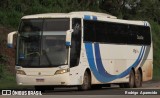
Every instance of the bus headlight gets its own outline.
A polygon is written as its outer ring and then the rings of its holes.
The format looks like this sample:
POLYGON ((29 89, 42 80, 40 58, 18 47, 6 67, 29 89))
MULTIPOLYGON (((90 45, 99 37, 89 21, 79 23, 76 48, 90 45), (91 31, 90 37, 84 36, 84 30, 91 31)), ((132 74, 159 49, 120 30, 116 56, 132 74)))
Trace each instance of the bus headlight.
POLYGON ((69 67, 68 69, 64 69, 58 70, 55 72, 55 76, 57 74, 61 74, 69 72, 69 67))
POLYGON ((26 75, 26 73, 22 70, 17 70, 16 72, 17 74, 26 75))

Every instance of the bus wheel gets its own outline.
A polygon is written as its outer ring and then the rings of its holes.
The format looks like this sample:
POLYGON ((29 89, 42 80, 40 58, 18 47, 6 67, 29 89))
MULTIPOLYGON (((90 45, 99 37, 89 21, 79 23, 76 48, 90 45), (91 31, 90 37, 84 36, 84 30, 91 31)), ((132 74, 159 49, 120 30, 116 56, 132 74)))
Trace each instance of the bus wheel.
POLYGON ((134 83, 136 88, 139 87, 143 86, 142 85, 142 76, 140 70, 138 70, 136 75, 135 76, 135 83, 134 83))
POLYGON ((132 69, 129 75, 129 83, 124 84, 124 87, 127 88, 133 88, 134 86, 135 76, 133 71, 132 69))
POLYGON ((86 71, 83 78, 83 84, 79 86, 78 85, 78 90, 89 90, 91 87, 91 78, 90 74, 86 71))

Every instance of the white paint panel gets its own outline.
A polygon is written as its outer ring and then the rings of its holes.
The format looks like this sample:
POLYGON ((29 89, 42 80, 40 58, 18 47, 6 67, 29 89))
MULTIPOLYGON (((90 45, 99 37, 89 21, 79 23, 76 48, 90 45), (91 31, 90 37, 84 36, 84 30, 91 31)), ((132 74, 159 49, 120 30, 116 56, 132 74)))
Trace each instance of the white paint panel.
POLYGON ((117 60, 121 60, 125 59, 123 60, 130 59, 137 59, 138 56, 140 52, 142 46, 138 46, 124 45, 120 45, 106 44, 100 44, 100 48, 101 56, 102 59, 110 59, 108 60, 112 59, 117 60), (136 53, 133 51, 136 50, 136 53))

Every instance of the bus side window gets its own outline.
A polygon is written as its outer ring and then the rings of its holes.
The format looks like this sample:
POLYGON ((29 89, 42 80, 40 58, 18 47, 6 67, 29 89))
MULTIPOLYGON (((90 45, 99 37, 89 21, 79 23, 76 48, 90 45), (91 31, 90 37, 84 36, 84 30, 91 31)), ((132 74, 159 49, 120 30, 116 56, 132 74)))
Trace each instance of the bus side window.
POLYGON ((73 20, 72 24, 72 28, 74 31, 72 34, 72 38, 71 43, 72 43, 71 47, 70 62, 70 67, 78 66, 80 58, 81 43, 81 19, 76 18, 74 19, 73 20))

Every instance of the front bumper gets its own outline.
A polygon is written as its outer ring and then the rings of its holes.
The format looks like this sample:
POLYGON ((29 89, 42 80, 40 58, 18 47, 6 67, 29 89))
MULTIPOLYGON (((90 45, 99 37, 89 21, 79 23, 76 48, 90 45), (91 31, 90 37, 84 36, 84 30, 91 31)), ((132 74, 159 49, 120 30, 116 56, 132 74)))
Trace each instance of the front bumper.
POLYGON ((52 75, 48 76, 41 76, 35 75, 36 76, 32 75, 34 76, 28 75, 23 75, 17 74, 16 77, 18 86, 19 85, 72 85, 70 84, 69 73, 65 73, 63 74, 59 74, 51 76, 52 75))

